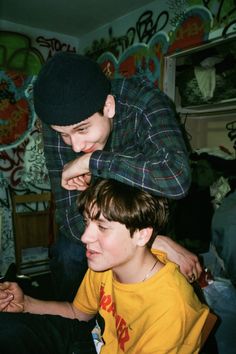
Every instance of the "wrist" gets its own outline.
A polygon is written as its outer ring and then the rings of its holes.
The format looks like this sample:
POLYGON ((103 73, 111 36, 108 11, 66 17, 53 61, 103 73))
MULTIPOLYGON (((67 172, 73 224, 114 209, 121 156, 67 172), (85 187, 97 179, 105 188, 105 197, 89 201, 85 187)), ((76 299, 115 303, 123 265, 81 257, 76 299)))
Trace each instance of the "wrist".
POLYGON ((166 252, 168 244, 169 237, 161 235, 158 235, 154 241, 153 245, 154 247, 152 248, 155 248, 159 250, 164 251, 166 252))
POLYGON ((23 304, 22 302, 23 309, 22 313, 23 311, 23 313, 30 312, 29 307, 30 309, 30 297, 26 295, 24 295, 23 304))

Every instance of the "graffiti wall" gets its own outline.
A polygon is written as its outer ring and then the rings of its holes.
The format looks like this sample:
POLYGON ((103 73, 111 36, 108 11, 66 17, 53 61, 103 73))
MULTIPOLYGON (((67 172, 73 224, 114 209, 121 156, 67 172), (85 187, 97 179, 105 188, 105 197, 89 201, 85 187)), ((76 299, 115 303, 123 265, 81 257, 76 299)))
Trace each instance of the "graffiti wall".
POLYGON ((144 8, 139 9, 128 16, 117 20, 110 24, 80 39, 80 50, 97 60, 110 77, 130 76, 141 72, 162 88, 163 62, 164 55, 176 52, 202 44, 217 38, 226 37, 236 31, 236 6, 234 0, 168 0, 166 1, 156 1, 152 3, 144 8))
POLYGON ((7 265, 14 261, 14 248, 12 231, 11 212, 11 192, 22 194, 28 191, 39 193, 45 190, 50 190, 50 186, 43 151, 42 137, 39 124, 34 113, 32 101, 29 96, 32 77, 16 71, 5 71, 1 70, 0 73, 0 207, 1 211, 0 215, 1 221, 1 247, 0 268, 3 273, 7 265))
POLYGON ((0 274, 4 274, 9 265, 15 260, 12 226, 11 209, 11 193, 23 194, 28 192, 41 193, 50 189, 50 185, 43 152, 43 146, 40 125, 34 112, 31 92, 32 82, 36 76, 44 62, 55 53, 60 50, 75 52, 75 47, 71 43, 50 34, 44 33, 37 34, 35 37, 30 37, 27 31, 20 33, 13 31, 5 30, 0 32, 0 274))
POLYGON ((59 51, 79 52, 87 55, 98 61, 104 71, 110 78, 127 77, 137 74, 145 75, 158 86, 162 88, 165 55, 181 51, 207 42, 217 38, 227 37, 236 32, 236 4, 234 0, 156 0, 137 10, 81 38, 76 38, 25 27, 20 28, 6 22, 1 23, 0 40, 0 193, 0 219, 1 230, 0 248, 1 256, 0 273, 5 271, 6 266, 14 259, 14 251, 11 224, 11 214, 9 188, 13 188, 19 193, 23 193, 28 190, 39 192, 50 189, 43 153, 42 142, 39 125, 35 116, 30 96, 25 95, 26 89, 46 60, 59 51))

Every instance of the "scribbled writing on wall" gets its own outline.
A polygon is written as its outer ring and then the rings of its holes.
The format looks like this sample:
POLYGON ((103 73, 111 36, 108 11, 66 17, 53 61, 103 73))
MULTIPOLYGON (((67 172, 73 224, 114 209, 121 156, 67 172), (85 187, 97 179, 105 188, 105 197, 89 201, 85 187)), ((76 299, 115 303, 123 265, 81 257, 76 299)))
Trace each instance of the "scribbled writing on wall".
POLYGON ((221 27, 223 28, 222 32, 222 36, 226 36, 227 34, 233 30, 236 30, 236 3, 235 1, 223 0, 202 0, 203 5, 211 12, 214 20, 214 27, 217 28, 221 27))
POLYGON ((8 151, 0 151, 0 160, 1 158, 0 170, 4 177, 5 174, 5 178, 8 178, 8 184, 14 187, 18 185, 19 184, 21 179, 21 175, 20 171, 22 170, 23 160, 25 141, 24 143, 13 149, 8 151))
POLYGON ((117 58, 129 47, 133 45, 135 41, 142 43, 149 43, 153 36, 160 31, 164 30, 169 20, 169 16, 167 11, 163 11, 155 17, 152 11, 145 11, 138 19, 135 26, 129 28, 124 36, 118 37, 113 37, 112 28, 109 29, 109 37, 108 41, 102 39, 99 41, 93 41, 91 49, 85 50, 85 54, 91 57, 96 60, 103 52, 109 51, 117 58))
POLYGON ((167 24, 169 19, 169 15, 167 11, 163 11, 155 18, 155 17, 152 11, 145 11, 139 18, 135 26, 128 29, 127 34, 134 32, 133 33, 133 39, 136 35, 137 37, 138 42, 147 44, 151 39, 154 35, 165 28, 167 24))
MULTIPOLYGON (((166 9, 161 12, 148 10, 142 13, 134 25, 128 29, 124 35, 117 37, 113 35, 114 29, 110 27, 108 31, 108 39, 103 38, 94 40, 90 48, 86 48, 85 54, 90 56, 96 60, 105 52, 111 52, 118 60, 125 51, 136 43, 144 43, 148 44, 157 33, 164 31, 170 35, 170 31, 173 35, 177 27, 184 21, 186 21, 189 14, 189 10, 195 10, 205 9, 211 15, 212 21, 211 31, 221 29, 222 36, 224 36, 231 32, 236 30, 236 3, 232 0, 200 0, 196 7, 196 1, 178 0, 166 0, 166 9), (169 25, 173 26, 169 30, 169 25)), ((207 27, 209 28, 209 24, 207 23, 207 27)))
POLYGON ((71 46, 70 44, 64 43, 59 40, 55 38, 46 38, 42 36, 40 36, 36 38, 36 42, 38 43, 40 47, 43 47, 48 48, 48 58, 49 58, 59 51, 76 52, 76 51, 75 47, 71 46))
POLYGON ((92 44, 92 47, 86 50, 85 51, 85 55, 89 56, 95 60, 103 53, 106 52, 110 52, 117 58, 129 47, 133 44, 134 40, 134 39, 131 33, 123 36, 118 37, 114 37, 112 28, 110 27, 108 31, 108 35, 109 37, 107 41, 103 38, 100 40, 94 40, 92 44))

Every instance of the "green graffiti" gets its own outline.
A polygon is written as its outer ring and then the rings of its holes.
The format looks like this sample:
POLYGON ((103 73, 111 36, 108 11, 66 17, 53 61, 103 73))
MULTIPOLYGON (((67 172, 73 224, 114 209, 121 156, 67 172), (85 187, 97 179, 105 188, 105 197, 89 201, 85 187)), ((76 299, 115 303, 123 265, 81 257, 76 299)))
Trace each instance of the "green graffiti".
POLYGON ((32 47, 30 39, 26 36, 15 32, 5 31, 0 31, 0 70, 6 70, 19 71, 24 73, 27 75, 34 75, 38 73, 41 67, 44 62, 44 60, 41 54, 37 49, 32 47))

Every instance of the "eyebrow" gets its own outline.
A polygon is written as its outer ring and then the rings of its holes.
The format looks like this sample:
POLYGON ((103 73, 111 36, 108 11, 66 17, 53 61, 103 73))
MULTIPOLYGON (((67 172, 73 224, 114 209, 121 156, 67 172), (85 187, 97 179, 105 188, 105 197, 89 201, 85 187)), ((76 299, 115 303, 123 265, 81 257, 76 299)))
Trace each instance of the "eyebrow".
MULTIPOLYGON (((74 127, 73 126, 72 131, 76 131, 77 129, 87 125, 90 123, 87 121, 88 122, 84 121, 83 121, 79 123, 74 127)), ((65 133, 66 134, 68 134, 64 132, 60 130, 60 126, 59 129, 51 128, 53 129, 59 133, 61 134, 65 133)), ((53 128, 53 125, 52 126, 53 128)))
POLYGON ((98 222, 103 222, 103 223, 105 222, 110 223, 110 221, 105 218, 106 217, 100 215, 97 219, 93 218, 91 214, 90 215, 90 211, 89 213, 84 212, 83 215, 83 217, 91 220, 96 220, 98 222))
POLYGON ((73 128, 73 132, 74 131, 82 127, 89 125, 89 121, 83 121, 81 122, 73 128))

